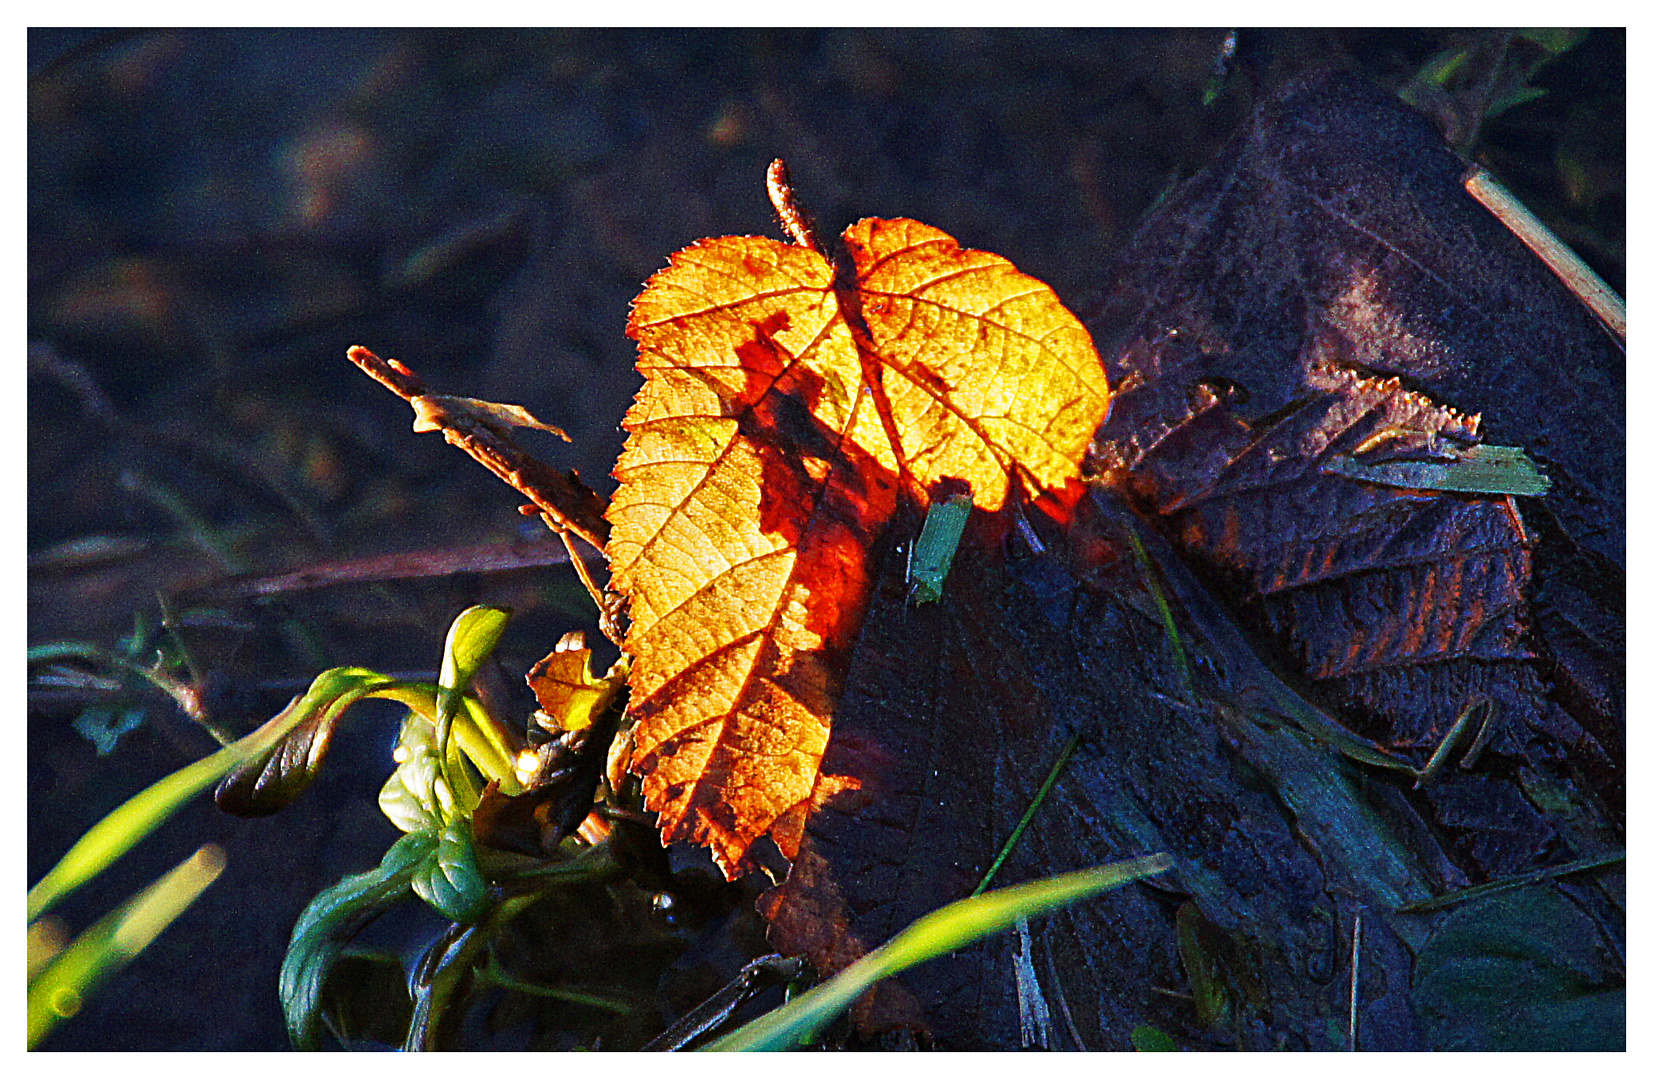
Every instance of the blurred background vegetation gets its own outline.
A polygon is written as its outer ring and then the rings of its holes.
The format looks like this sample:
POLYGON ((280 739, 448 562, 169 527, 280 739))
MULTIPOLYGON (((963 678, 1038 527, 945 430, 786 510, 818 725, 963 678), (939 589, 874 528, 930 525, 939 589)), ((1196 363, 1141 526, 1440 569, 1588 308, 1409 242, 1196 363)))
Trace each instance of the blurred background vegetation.
MULTIPOLYGON (((343 360, 352 343, 407 361, 438 391, 520 403, 570 432, 571 445, 524 434, 534 451, 608 492, 620 417, 638 384, 624 328, 629 301, 671 252, 703 236, 774 232, 761 177, 779 155, 826 233, 862 216, 912 216, 1007 257, 1079 307, 1148 205, 1211 158, 1267 88, 1314 63, 1353 66, 1431 115, 1459 151, 1489 166, 1617 288, 1624 289, 1624 31, 1105 31, 75 30, 29 32, 28 643, 64 646, 31 670, 28 736, 28 879, 34 883, 86 827, 146 784, 216 748, 206 725, 233 736, 270 716, 324 667, 343 662, 427 678, 452 615, 475 602, 516 608, 490 691, 522 717, 533 707, 520 676, 566 630, 591 626, 591 608, 566 567, 452 573, 470 558, 543 562, 557 552, 504 487, 434 437, 413 437, 408 411, 343 360), (400 552, 426 553, 403 576, 314 589, 273 586, 254 596, 258 576, 400 552)), ((352 723, 316 790, 271 822, 233 820, 202 801, 56 913, 58 933, 75 933, 207 842, 225 852, 221 879, 45 1047, 64 1049, 276 1049, 287 1045, 273 987, 296 914, 316 891, 375 862, 396 834, 374 804, 396 734, 391 719, 352 723)))

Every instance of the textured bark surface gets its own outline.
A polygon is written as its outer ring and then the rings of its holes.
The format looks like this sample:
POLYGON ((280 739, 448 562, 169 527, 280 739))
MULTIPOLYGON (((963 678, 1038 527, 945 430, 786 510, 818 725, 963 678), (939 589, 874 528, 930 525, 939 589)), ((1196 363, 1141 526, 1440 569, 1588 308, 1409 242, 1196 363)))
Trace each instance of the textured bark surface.
MULTIPOLYGON (((1405 971, 1404 941, 1418 937, 1421 920, 1381 913, 1466 881, 1428 838, 1417 815, 1385 787, 1381 796, 1413 844, 1367 802, 1364 778, 1290 731, 1261 728, 1246 709, 1207 692, 1191 702, 1141 567, 1130 555, 1129 510, 1118 505, 1082 515, 1079 554, 1021 552, 1004 564, 982 548, 962 549, 942 606, 906 608, 899 556, 892 551, 838 717, 825 771, 855 777, 860 787, 831 798, 812 820, 794 876, 762 902, 775 944, 832 971, 939 905, 972 892, 1073 732, 1082 743, 998 880, 1001 885, 1152 851, 1174 852, 1180 868, 1151 887, 1129 887, 927 965, 865 998, 854 1015, 862 1037, 878 1044, 900 1030, 947 1049, 1061 1048, 1129 1049, 1132 1030, 1149 1023, 1196 1047, 1325 1048, 1348 988, 1340 985, 1354 914, 1367 911, 1366 962, 1388 972, 1405 971), (1177 945, 1176 912, 1191 900, 1222 945, 1232 1020, 1207 1030, 1177 996, 1189 988, 1177 945), (1017 953, 1032 955, 1019 991, 1017 953), (1071 558, 1083 566, 1084 582, 1068 569, 1071 558)), ((1401 981, 1363 1006, 1370 1047, 1422 1046, 1401 981)), ((1194 657, 1220 657, 1227 646, 1185 630, 1182 642, 1194 657)))

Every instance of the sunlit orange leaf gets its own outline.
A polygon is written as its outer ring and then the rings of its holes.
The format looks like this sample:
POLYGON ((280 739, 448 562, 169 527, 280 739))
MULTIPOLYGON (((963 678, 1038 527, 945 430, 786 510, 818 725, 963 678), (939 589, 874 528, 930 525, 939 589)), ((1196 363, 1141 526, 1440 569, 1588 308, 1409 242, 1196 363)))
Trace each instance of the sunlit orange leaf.
POLYGON ((630 436, 617 466, 608 549, 615 588, 630 599, 631 709, 636 721, 633 763, 666 839, 703 842, 731 876, 748 865, 748 847, 768 833, 787 857, 795 855, 830 732, 832 711, 869 591, 868 551, 905 493, 922 507, 939 487, 967 483, 978 509, 998 511, 1014 486, 1030 494, 1064 490, 1107 407, 1108 388, 1089 335, 1048 288, 993 254, 961 249, 950 236, 914 221, 867 219, 843 236, 854 266, 854 284, 837 283, 829 261, 812 249, 751 237, 708 239, 678 253, 637 299, 629 327, 646 380, 624 422, 630 436))
POLYGON ((591 725, 595 714, 608 705, 617 689, 619 679, 597 678, 591 667, 591 650, 586 646, 582 632, 576 631, 564 635, 551 653, 541 660, 526 676, 544 715, 541 725, 557 733, 581 730, 591 725))

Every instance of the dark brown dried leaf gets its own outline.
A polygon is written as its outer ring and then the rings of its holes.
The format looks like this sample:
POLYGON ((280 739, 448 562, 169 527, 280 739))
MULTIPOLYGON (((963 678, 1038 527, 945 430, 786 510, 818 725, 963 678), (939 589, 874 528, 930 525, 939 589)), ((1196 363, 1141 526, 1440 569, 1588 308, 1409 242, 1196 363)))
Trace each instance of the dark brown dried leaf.
POLYGON ((1104 309, 1091 320, 1118 394, 1095 448, 1104 474, 1160 516, 1161 528, 1244 599, 1248 620, 1364 735, 1425 755, 1472 697, 1492 698, 1498 714, 1494 750, 1521 761, 1571 760, 1611 794, 1623 745, 1624 369, 1616 344, 1504 227, 1460 189, 1461 163, 1444 149, 1427 123, 1376 91, 1336 75, 1304 79, 1265 105, 1224 164, 1191 182, 1142 228, 1104 309), (1525 446, 1555 483, 1545 500, 1406 490, 1340 476, 1327 455, 1349 454, 1389 428, 1392 437, 1525 446))

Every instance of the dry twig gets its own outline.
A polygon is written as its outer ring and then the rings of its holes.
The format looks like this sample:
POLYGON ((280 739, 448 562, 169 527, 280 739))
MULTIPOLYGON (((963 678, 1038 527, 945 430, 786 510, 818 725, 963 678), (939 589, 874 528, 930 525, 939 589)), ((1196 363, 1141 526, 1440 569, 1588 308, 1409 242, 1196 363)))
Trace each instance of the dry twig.
POLYGON ((352 346, 347 355, 361 369, 415 407, 420 414, 439 426, 448 442, 460 448, 530 500, 554 531, 576 535, 600 552, 604 552, 609 527, 604 515, 605 503, 602 497, 583 484, 573 472, 564 473, 546 466, 516 445, 501 427, 472 414, 420 407, 415 401, 429 396, 420 377, 396 360, 383 360, 363 346, 352 346))
POLYGON ((409 403, 422 423, 440 429, 448 442, 460 448, 532 502, 522 510, 536 514, 569 545, 570 560, 603 615, 602 625, 606 634, 617 641, 614 620, 617 600, 597 585, 572 545, 571 535, 576 536, 603 554, 610 526, 604 516, 605 501, 570 472, 561 472, 540 462, 517 445, 501 424, 479 411, 446 408, 443 399, 428 393, 420 377, 395 359, 382 359, 363 346, 353 346, 346 352, 351 362, 409 403))

